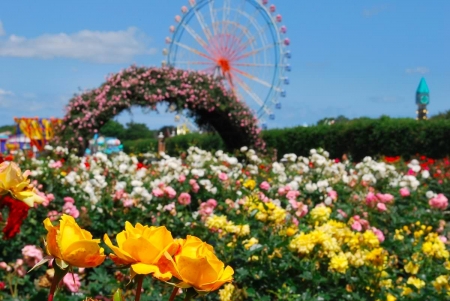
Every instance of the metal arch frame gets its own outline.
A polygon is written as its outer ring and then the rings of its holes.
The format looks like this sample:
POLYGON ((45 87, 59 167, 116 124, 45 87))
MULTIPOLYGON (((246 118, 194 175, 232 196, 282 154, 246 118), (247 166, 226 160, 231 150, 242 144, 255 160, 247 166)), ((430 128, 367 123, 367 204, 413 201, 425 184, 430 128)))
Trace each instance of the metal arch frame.
MULTIPOLYGON (((279 87, 282 82, 282 77, 285 71, 281 67, 285 59, 283 53, 281 36, 278 27, 267 8, 259 3, 257 0, 243 0, 245 1, 253 6, 260 14, 266 22, 267 28, 269 28, 274 44, 275 56, 274 69, 275 71, 272 77, 272 81, 270 90, 267 94, 263 102, 263 106, 260 107, 256 113, 259 118, 268 113, 265 109, 278 102, 275 98, 279 91, 274 87, 279 87)), ((196 17, 199 18, 197 12, 204 8, 207 5, 209 5, 209 12, 212 9, 211 4, 215 0, 200 0, 193 4, 189 9, 182 17, 175 29, 172 36, 167 57, 169 66, 173 66, 176 62, 175 58, 177 57, 179 45, 176 45, 175 41, 181 41, 186 29, 182 24, 189 24, 192 18, 196 17)), ((208 28, 208 34, 203 27, 202 21, 198 20, 202 28, 205 35, 208 39, 210 32, 208 28)), ((213 32, 216 30, 213 27, 213 32)))

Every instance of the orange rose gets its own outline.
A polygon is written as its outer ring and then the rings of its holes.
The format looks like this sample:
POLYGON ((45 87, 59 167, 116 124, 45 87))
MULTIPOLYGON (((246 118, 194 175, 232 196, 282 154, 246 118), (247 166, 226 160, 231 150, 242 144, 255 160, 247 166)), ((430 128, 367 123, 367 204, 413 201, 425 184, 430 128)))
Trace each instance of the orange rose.
POLYGON ((161 271, 159 262, 166 252, 167 256, 171 256, 178 250, 179 246, 173 238, 170 232, 164 226, 160 227, 152 227, 144 226, 138 222, 134 228, 128 221, 125 224, 125 230, 116 235, 117 246, 113 245, 109 237, 105 233, 104 238, 105 243, 110 247, 114 254, 110 254, 110 258, 118 265, 130 265, 133 273, 143 275, 151 274, 155 277, 164 281, 171 279, 172 275, 169 271, 161 271))
POLYGON ((49 218, 44 221, 44 225, 48 232, 46 240, 46 250, 48 254, 54 257, 57 264, 63 270, 69 266, 80 267, 95 267, 101 264, 104 260, 106 256, 103 254, 104 249, 99 246, 100 240, 98 239, 92 239, 91 233, 85 230, 81 229, 72 216, 63 214, 58 226, 53 226, 49 218))
POLYGON ((176 278, 182 282, 174 284, 181 288, 186 288, 193 287, 198 293, 206 293, 216 290, 225 283, 233 281, 234 270, 229 266, 225 267, 224 263, 217 258, 215 254, 212 246, 202 241, 198 238, 193 236, 187 236, 186 240, 181 240, 181 251, 172 258, 165 256, 168 261, 168 268, 176 278))

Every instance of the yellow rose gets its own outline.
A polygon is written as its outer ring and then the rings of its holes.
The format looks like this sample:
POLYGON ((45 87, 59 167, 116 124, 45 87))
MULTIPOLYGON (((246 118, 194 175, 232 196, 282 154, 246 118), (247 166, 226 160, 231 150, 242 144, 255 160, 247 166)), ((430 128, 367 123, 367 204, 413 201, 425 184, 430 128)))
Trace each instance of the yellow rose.
POLYGON ((10 193, 12 197, 25 203, 29 206, 33 208, 35 202, 41 204, 44 199, 37 195, 36 190, 30 183, 30 179, 27 179, 30 172, 26 170, 23 174, 17 164, 13 162, 4 162, 0 164, 0 197, 9 193, 10 193))
POLYGON ((225 267, 224 263, 217 258, 215 254, 212 246, 202 241, 198 238, 193 236, 187 236, 187 238, 181 242, 181 251, 172 258, 165 256, 170 261, 169 268, 174 276, 182 282, 175 284, 181 288, 186 288, 193 287, 197 292, 206 293, 216 290, 224 284, 233 280, 234 270, 229 266, 225 267))
POLYGON ((179 248, 179 244, 174 240, 170 232, 164 226, 158 227, 152 227, 144 226, 138 222, 134 228, 128 221, 125 224, 125 230, 116 235, 116 239, 118 246, 114 246, 108 236, 104 234, 104 240, 114 253, 109 255, 112 260, 118 265, 130 265, 133 273, 143 275, 152 274, 156 278, 166 281, 170 279, 173 275, 168 271, 161 271, 160 260, 165 254, 172 257, 179 248))
POLYGON ((92 239, 91 233, 85 230, 81 229, 72 216, 63 214, 60 220, 60 224, 54 227, 49 218, 44 221, 44 225, 48 232, 46 239, 46 250, 48 254, 54 257, 57 264, 60 268, 65 269, 69 266, 80 267, 95 267, 101 264, 104 260, 106 256, 103 254, 104 249, 99 246, 100 239, 92 239))

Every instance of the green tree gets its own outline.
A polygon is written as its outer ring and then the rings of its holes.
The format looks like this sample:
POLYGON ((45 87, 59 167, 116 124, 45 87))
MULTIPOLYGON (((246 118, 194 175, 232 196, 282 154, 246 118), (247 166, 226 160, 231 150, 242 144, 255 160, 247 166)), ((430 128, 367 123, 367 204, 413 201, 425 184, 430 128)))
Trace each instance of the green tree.
POLYGON ((11 132, 13 134, 17 133, 16 132, 16 126, 14 125, 3 125, 5 126, 0 126, 0 133, 5 132, 11 132))
POLYGON ((126 128, 122 140, 135 140, 140 139, 153 138, 154 136, 154 132, 149 129, 146 124, 140 123, 136 123, 132 122, 126 124, 126 128))
POLYGON ((125 132, 126 130, 124 126, 120 123, 114 120, 109 120, 100 130, 100 134, 109 137, 116 137, 119 139, 123 139, 125 136, 125 132))

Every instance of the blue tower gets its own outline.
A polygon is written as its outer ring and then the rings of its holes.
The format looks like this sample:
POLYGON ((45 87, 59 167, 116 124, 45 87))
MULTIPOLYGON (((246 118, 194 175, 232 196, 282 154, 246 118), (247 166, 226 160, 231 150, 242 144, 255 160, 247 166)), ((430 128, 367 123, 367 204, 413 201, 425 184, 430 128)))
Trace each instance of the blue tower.
POLYGON ((416 103, 418 107, 417 114, 417 119, 420 120, 426 120, 428 111, 427 110, 427 106, 429 103, 429 89, 427 84, 424 78, 421 78, 421 80, 417 89, 416 94, 416 103))

